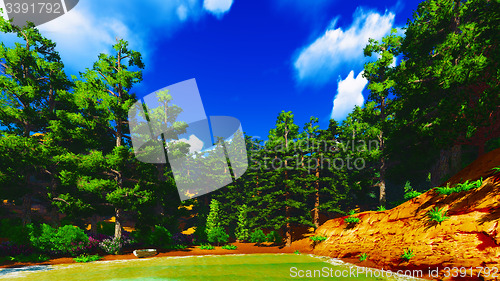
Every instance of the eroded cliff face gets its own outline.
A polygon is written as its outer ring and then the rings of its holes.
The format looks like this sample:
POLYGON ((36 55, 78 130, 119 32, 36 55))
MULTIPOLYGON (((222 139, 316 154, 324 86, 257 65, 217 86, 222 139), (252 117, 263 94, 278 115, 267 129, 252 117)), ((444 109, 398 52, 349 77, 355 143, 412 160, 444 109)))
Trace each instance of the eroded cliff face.
POLYGON ((314 250, 314 254, 339 258, 355 258, 363 252, 369 255, 369 265, 386 269, 424 269, 439 267, 440 279, 447 279, 445 267, 467 268, 467 276, 472 275, 481 279, 494 280, 494 270, 488 274, 479 267, 497 268, 496 277, 500 280, 500 177, 492 175, 491 168, 500 165, 500 148, 474 162, 451 179, 452 183, 462 182, 468 179, 473 180, 483 177, 483 184, 478 188, 465 192, 443 195, 431 190, 395 208, 385 211, 372 211, 360 213, 355 216, 360 218, 360 222, 352 227, 343 222, 345 217, 328 221, 317 229, 316 235, 326 236, 327 240, 317 245, 314 250), (448 219, 440 223, 430 221, 427 215, 429 211, 437 207, 447 211, 448 219), (412 249, 415 255, 408 261, 401 259, 404 249, 412 249))

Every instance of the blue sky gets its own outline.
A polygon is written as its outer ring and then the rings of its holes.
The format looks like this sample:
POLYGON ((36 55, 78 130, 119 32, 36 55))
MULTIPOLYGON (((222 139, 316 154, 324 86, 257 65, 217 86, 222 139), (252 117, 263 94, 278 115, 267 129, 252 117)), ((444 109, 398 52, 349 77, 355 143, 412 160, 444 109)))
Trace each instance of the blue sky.
MULTIPOLYGON (((272 0, 151 0, 147 1, 83 0, 75 8, 64 15, 39 27, 43 34, 56 42, 69 74, 75 74, 91 66, 101 52, 107 53, 117 37, 129 40, 131 48, 142 52, 146 65, 143 82, 133 89, 139 98, 166 86, 192 78, 196 79, 207 115, 225 115, 239 118, 246 133, 266 139, 269 130, 274 126, 277 116, 282 110, 294 112, 296 121, 301 127, 312 116, 319 117, 321 128, 326 128, 330 117, 341 121, 356 104, 362 105, 367 95, 366 82, 360 74, 367 59, 363 57, 362 50, 369 38, 379 39, 390 32, 391 28, 402 27, 420 2, 392 0, 382 1, 272 0)), ((8 45, 13 41, 12 37, 0 35, 0 40, 8 45)))

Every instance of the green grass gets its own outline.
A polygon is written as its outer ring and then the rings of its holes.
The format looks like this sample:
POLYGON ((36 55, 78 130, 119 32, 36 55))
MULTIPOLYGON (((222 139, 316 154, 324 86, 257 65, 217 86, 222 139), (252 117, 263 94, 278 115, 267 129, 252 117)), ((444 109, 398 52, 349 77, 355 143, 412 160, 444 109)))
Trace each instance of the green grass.
POLYGON ((209 244, 205 244, 207 245, 202 245, 201 244, 200 249, 205 250, 214 250, 215 248, 215 247, 209 244))
POLYGON ((237 248, 237 246, 235 245, 224 245, 226 246, 222 246, 221 248, 227 250, 236 250, 237 248))
POLYGON ((383 211, 387 210, 385 206, 378 206, 377 209, 377 211, 383 211))
POLYGON ((448 219, 450 218, 446 216, 446 212, 445 210, 443 214, 443 209, 445 208, 440 209, 437 207, 435 207, 428 212, 427 215, 430 221, 435 221, 439 223, 440 223, 448 219))
POLYGON ((327 237, 321 236, 311 236, 313 237, 309 237, 309 239, 315 242, 321 242, 327 239, 327 237))
POLYGON ((103 258, 98 255, 91 255, 83 254, 75 258, 73 258, 74 261, 80 263, 85 263, 95 261, 102 259, 103 258))
POLYGON ((401 258, 408 261, 413 257, 415 256, 415 252, 414 254, 413 250, 409 249, 404 249, 404 253, 401 256, 401 258))
POLYGON ((360 262, 364 261, 368 259, 368 255, 367 253, 363 253, 359 255, 359 260, 360 262))
POLYGON ((448 185, 445 187, 436 187, 435 189, 439 194, 448 195, 452 194, 453 193, 458 193, 464 191, 468 191, 472 189, 477 188, 481 186, 483 181, 482 178, 481 179, 474 181, 470 181, 468 180, 463 183, 456 184, 455 186, 451 187, 448 185))

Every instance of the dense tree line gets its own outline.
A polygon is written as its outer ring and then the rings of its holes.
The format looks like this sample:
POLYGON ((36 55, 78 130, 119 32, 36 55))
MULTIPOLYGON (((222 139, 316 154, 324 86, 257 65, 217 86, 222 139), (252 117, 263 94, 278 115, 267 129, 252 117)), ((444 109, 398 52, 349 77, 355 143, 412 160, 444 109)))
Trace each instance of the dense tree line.
MULTIPOLYGON (((319 226, 323 219, 346 214, 352 208, 372 209, 403 198, 403 183, 411 179, 415 188, 422 190, 441 183, 467 161, 499 146, 500 129, 499 52, 500 4, 496 1, 477 0, 461 1, 428 0, 420 4, 400 36, 396 30, 379 41, 370 40, 363 51, 374 60, 365 65, 364 77, 368 79, 369 98, 363 107, 356 107, 341 123, 331 119, 328 128, 320 129, 314 116, 305 124, 296 124, 292 112, 280 112, 265 142, 244 134, 249 163, 246 174, 215 192, 180 202, 174 178, 168 164, 148 164, 137 160, 131 145, 127 111, 138 100, 131 89, 142 80, 143 64, 140 53, 130 49, 126 41, 118 39, 111 54, 100 54, 93 67, 68 78, 54 42, 42 36, 34 26, 17 27, 0 18, 0 31, 15 34, 21 42, 12 47, 0 46, 1 88, 0 111, 0 199, 22 206, 24 225, 31 222, 31 206, 34 201, 47 207, 56 219, 63 212, 75 225, 90 221, 95 231, 98 216, 115 216, 115 237, 121 237, 123 219, 132 219, 140 229, 161 225, 177 233, 181 217, 187 218, 185 227, 195 226, 198 240, 209 240, 210 229, 222 229, 240 240, 248 239, 251 231, 261 228, 281 235, 288 246, 296 229, 319 226)), ((165 91, 161 96, 166 108, 175 115, 169 119, 161 111, 149 113, 151 118, 165 119, 160 125, 173 127, 171 140, 185 131, 187 125, 175 120, 180 110, 165 91)), ((203 160, 206 155, 198 154, 188 159, 198 161, 210 169, 226 169, 203 160)), ((185 144, 177 143, 178 153, 189 154, 189 149, 185 144)), ((160 139, 164 147, 168 146, 165 139, 160 139)))

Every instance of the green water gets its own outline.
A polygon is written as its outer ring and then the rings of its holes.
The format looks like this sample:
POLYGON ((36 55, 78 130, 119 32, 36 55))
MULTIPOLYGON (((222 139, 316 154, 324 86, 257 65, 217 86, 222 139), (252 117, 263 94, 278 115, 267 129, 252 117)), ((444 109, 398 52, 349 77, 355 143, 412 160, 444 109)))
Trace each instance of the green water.
POLYGON ((310 280, 322 279, 337 280, 402 280, 399 278, 375 277, 384 274, 379 272, 371 275, 364 272, 359 274, 364 268, 351 269, 351 265, 327 263, 328 259, 306 255, 282 254, 256 254, 252 255, 203 256, 193 257, 167 257, 131 260, 94 262, 85 264, 76 264, 34 267, 29 271, 14 271, 10 269, 0 271, 0 280, 6 280, 67 281, 71 280, 110 281, 167 280, 277 280, 302 279, 300 276, 310 280), (335 278, 335 274, 339 276, 343 274, 348 277, 335 278), (308 273, 312 277, 306 278, 308 273))

